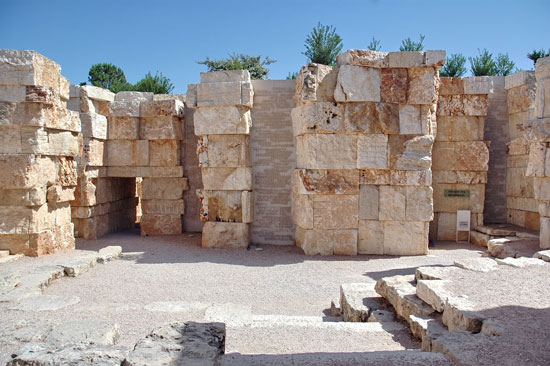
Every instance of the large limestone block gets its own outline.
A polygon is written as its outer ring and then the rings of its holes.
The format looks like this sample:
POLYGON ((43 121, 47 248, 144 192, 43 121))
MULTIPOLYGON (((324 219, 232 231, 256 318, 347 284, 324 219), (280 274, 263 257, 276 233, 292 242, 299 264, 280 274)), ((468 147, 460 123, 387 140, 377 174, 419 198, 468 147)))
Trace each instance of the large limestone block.
MULTIPOLYGON (((525 211, 538 212, 538 202, 534 198, 526 197, 507 197, 507 208, 510 209, 520 210, 525 211)), ((547 215, 542 215, 545 216, 547 215)))
POLYGON ((455 77, 441 77, 440 79, 439 96, 448 95, 459 95, 464 94, 464 79, 455 77))
POLYGON ((437 212, 441 212, 456 213, 457 210, 469 210, 473 213, 483 213, 485 197, 485 184, 473 184, 469 185, 465 184, 434 184, 434 210, 437 212), (467 191, 468 197, 458 197, 452 193, 458 191, 467 191), (447 191, 447 197, 445 194, 447 191))
POLYGON ((529 143, 525 138, 521 137, 513 139, 506 144, 507 146, 507 155, 528 155, 529 153, 529 143))
POLYGON ((206 222, 203 227, 202 242, 202 247, 207 248, 246 248, 250 241, 250 225, 243 223, 208 222, 206 222))
POLYGON ((241 195, 242 215, 242 222, 245 223, 252 223, 254 220, 254 197, 253 192, 249 191, 242 191, 241 195))
POLYGON ((298 226, 296 230, 296 244, 303 250, 306 255, 331 255, 335 254, 340 255, 357 255, 357 230, 316 230, 318 229, 308 230, 304 229, 298 226))
POLYGON ((464 94, 489 94, 493 93, 493 86, 495 77, 491 76, 473 76, 469 77, 465 77, 463 80, 464 84, 464 94))
POLYGON ((183 177, 183 166, 157 167, 151 167, 147 166, 143 167, 134 167, 122 166, 120 167, 108 167, 106 175, 110 177, 119 177, 123 178, 128 177, 183 177))
POLYGON ((507 98, 508 112, 509 114, 527 111, 534 107, 535 101, 536 89, 534 84, 530 85, 526 84, 512 88, 507 91, 507 98))
POLYGON ((185 97, 185 105, 189 108, 193 108, 197 107, 197 85, 199 84, 189 84, 187 90, 185 97))
POLYGON ((108 134, 109 139, 122 139, 135 140, 139 139, 139 131, 140 121, 139 117, 130 117, 110 116, 108 122, 109 136, 108 134))
POLYGON ((198 194, 201 204, 200 217, 201 221, 228 222, 242 222, 243 215, 242 196, 242 191, 206 191, 200 190, 198 194))
POLYGON ((186 101, 186 94, 154 94, 153 99, 153 101, 179 101, 183 103, 187 102, 186 101))
POLYGON ((383 134, 373 134, 371 135, 359 135, 357 142, 357 168, 362 169, 388 169, 388 136, 383 134))
POLYGON ((402 153, 394 155, 391 152, 392 148, 390 139, 390 155, 391 153, 390 167, 397 170, 422 170, 430 169, 432 165, 432 147, 434 144, 434 137, 429 135, 427 136, 418 136, 404 142, 403 146, 404 150, 402 153))
POLYGON ((388 54, 389 64, 389 68, 406 68, 419 67, 424 65, 424 52, 418 51, 412 51, 408 52, 391 52, 388 54))
POLYGON ((440 95, 438 102, 437 113, 440 116, 487 116, 488 98, 486 94, 482 94, 480 95, 440 95))
POLYGON ((380 209, 379 214, 379 219, 384 221, 389 220, 402 221, 406 220, 407 187, 385 186, 379 186, 379 205, 380 209))
POLYGON ((430 170, 403 171, 397 170, 391 170, 390 173, 390 184, 396 186, 432 186, 432 171, 430 170))
POLYGON ((525 70, 505 76, 505 89, 509 89, 526 84, 534 84, 536 81, 535 72, 531 70, 525 70))
POLYGON ((252 190, 252 169, 240 167, 236 168, 224 167, 226 168, 218 167, 202 167, 202 181, 205 190, 229 190, 227 191, 236 190, 252 190))
POLYGON ((433 192, 432 187, 422 187, 408 186, 406 189, 406 221, 431 221, 433 218, 434 207, 433 192))
POLYGON ((509 129, 508 127, 509 135, 510 139, 514 139, 522 137, 525 135, 524 130, 524 122, 529 120, 529 114, 528 110, 523 112, 513 113, 508 115, 508 123, 509 129))
POLYGON ((239 105, 241 106, 252 107, 253 91, 250 83, 238 82, 217 82, 215 83, 202 83, 197 85, 197 106, 232 106, 239 105))
POLYGON ((51 203, 65 202, 74 200, 75 187, 64 187, 56 185, 48 187, 47 192, 47 201, 51 203))
POLYGON ((92 113, 82 113, 80 114, 82 133, 83 137, 102 139, 104 140, 107 139, 108 125, 107 118, 103 115, 92 113))
POLYGON ((369 102, 365 103, 345 103, 344 123, 346 132, 350 133, 383 134, 399 134, 399 105, 388 103, 378 103, 369 102))
POLYGON ((550 201, 550 177, 535 177, 533 183, 534 181, 534 195, 537 200, 550 201))
POLYGON ((79 86, 79 96, 82 98, 87 98, 99 101, 110 102, 115 101, 115 94, 110 91, 106 89, 90 85, 79 86))
POLYGON ((200 82, 203 83, 231 82, 251 82, 250 72, 247 70, 222 70, 212 72, 200 73, 200 82))
POLYGON ((298 169, 293 172, 293 187, 297 193, 302 194, 359 194, 359 172, 355 170, 298 169))
POLYGON ((428 50, 424 52, 424 63, 426 66, 430 66, 441 67, 445 64, 446 58, 446 51, 444 50, 428 50))
POLYGON ((390 172, 391 171, 387 170, 367 169, 363 169, 359 171, 359 184, 364 185, 362 184, 373 185, 386 185, 390 184, 390 172))
POLYGON ((181 215, 147 214, 143 213, 141 217, 141 224, 140 222, 141 234, 143 236, 172 235, 181 234, 183 230, 182 225, 182 219, 181 215))
POLYGON ((357 255, 358 237, 358 230, 333 230, 333 251, 334 255, 357 255))
POLYGON ((422 116, 421 109, 420 105, 414 105, 407 104, 399 106, 399 128, 400 134, 406 135, 421 134, 428 130, 427 126, 428 120, 422 116))
POLYGON ((115 94, 115 101, 120 102, 136 102, 140 103, 142 102, 153 101, 154 93, 150 92, 125 91, 122 91, 115 94))
POLYGON ((319 64, 309 64, 302 67, 302 69, 296 80, 296 89, 295 104, 300 105, 302 101, 334 102, 334 95, 338 73, 338 67, 330 66, 319 64))
POLYGON ((360 221, 365 220, 379 220, 379 186, 369 185, 361 185, 360 191, 359 206, 359 217, 360 221))
POLYGON ((425 104, 429 105, 433 104, 436 99, 436 77, 435 68, 431 67, 416 67, 408 69, 408 81, 409 83, 407 95, 407 103, 412 104, 425 104))
POLYGON ((429 226, 427 222, 399 221, 384 221, 384 255, 423 255, 428 253, 428 236, 429 226))
POLYGON ((140 139, 149 140, 163 140, 170 139, 183 140, 184 126, 181 118, 169 115, 160 115, 156 116, 140 117, 139 132, 140 139))
POLYGON ((164 200, 157 199, 153 200, 142 200, 141 203, 142 212, 146 214, 176 215, 183 215, 185 211, 185 207, 183 199, 175 200, 164 200))
POLYGON ((485 118, 477 116, 437 116, 437 132, 436 141, 483 141, 484 135, 485 118))
MULTIPOLYGON (((456 240, 456 230, 457 218, 456 213, 437 213, 437 240, 447 240, 452 241, 456 240)), ((471 227, 475 227, 472 222, 471 227)))
POLYGON ((406 104, 407 102, 408 84, 409 86, 408 77, 408 73, 406 68, 383 68, 381 71, 381 101, 387 103, 406 104))
POLYGON ((537 176, 538 177, 545 177, 545 164, 547 148, 546 143, 538 142, 531 142, 529 148, 529 155, 527 168, 525 174, 526 176, 531 177, 537 176))
POLYGON ((444 170, 433 170, 433 183, 436 184, 440 183, 459 184, 487 184, 487 172, 464 171, 444 170))
POLYGON ((31 188, 35 186, 42 186, 41 182, 48 180, 56 180, 57 170, 55 163, 51 159, 38 157, 34 155, 10 155, 0 154, 0 170, 4 176, 0 181, 0 188, 5 189, 14 189, 31 188))
POLYGON ((384 255, 384 222, 376 220, 359 220, 358 239, 358 254, 380 255, 384 255))
POLYGON ((43 205, 46 201, 46 186, 39 186, 26 189, 2 189, 0 192, 0 206, 36 206, 43 205))
POLYGON ((150 161, 149 146, 149 142, 145 140, 109 140, 106 142, 107 150, 107 165, 112 166, 148 166, 150 161))
POLYGON ((181 178, 164 177, 160 178, 143 178, 142 187, 142 199, 182 199, 184 191, 188 189, 188 182, 187 178, 181 178))
POLYGON ((349 102, 380 102, 380 89, 381 83, 380 70, 376 68, 363 67, 348 65, 342 65, 339 70, 334 96, 336 101, 349 102))
POLYGON ((451 163, 453 170, 480 171, 488 171, 489 151, 486 144, 481 141, 474 141, 470 142, 438 142, 433 145, 433 170, 448 170, 451 163))
POLYGON ((313 229, 314 225, 313 204, 313 200, 310 195, 294 194, 292 204, 292 212, 293 222, 299 227, 306 229, 313 229))
POLYGON ((194 120, 195 134, 199 136, 202 135, 227 134, 249 134, 252 123, 249 109, 233 106, 218 106, 216 107, 207 107, 197 108, 193 116, 194 120))
POLYGON ((337 66, 347 65, 351 65, 369 67, 378 67, 376 68, 388 67, 388 61, 387 57, 388 53, 384 52, 368 50, 351 49, 337 56, 337 66))
POLYGON ((506 193, 508 197, 534 197, 533 181, 534 177, 525 177, 525 168, 520 168, 508 167, 506 171, 506 193))
POLYGON ((313 205, 313 225, 315 229, 358 229, 359 195, 312 195, 313 205))
POLYGON ((168 116, 176 116, 183 117, 184 111, 184 103, 180 101, 175 99, 169 100, 147 101, 140 103, 140 116, 143 117, 168 116))
POLYGON ((296 137, 296 150, 297 168, 314 169, 355 169, 357 157, 357 135, 317 134, 307 134, 305 135, 296 137))
POLYGON ((535 101, 534 106, 534 113, 536 118, 546 118, 550 117, 550 78, 544 79, 544 80, 537 77, 537 81, 536 85, 537 89, 535 101))
POLYGON ((0 85, 0 101, 5 102, 20 103, 26 101, 26 87, 19 85, 0 85))
POLYGON ((344 117, 344 113, 342 105, 328 102, 321 102, 315 103, 301 105, 291 110, 291 113, 294 135, 297 136, 309 133, 334 133, 343 132, 344 128, 343 117, 344 117))
POLYGON ((251 166, 250 153, 250 136, 244 135, 203 135, 198 138, 197 154, 199 161, 199 166, 204 167, 247 167, 251 166))
MULTIPOLYGON (((122 101, 116 100, 109 104, 109 114, 113 116, 122 117, 140 117, 140 109, 141 99, 128 99, 130 100, 122 101)), ((121 93, 121 92, 116 95, 121 93)))
POLYGON ((24 50, 12 50, 4 49, 0 51, 0 84, 7 85, 37 85, 51 87, 59 92, 60 86, 61 67, 57 63, 34 51, 24 50))
POLYGON ((550 249, 550 217, 541 217, 540 220, 540 248, 545 249, 550 249))
POLYGON ((525 131, 525 135, 527 139, 531 141, 546 142, 550 142, 550 118, 543 118, 536 120, 529 120, 525 121, 523 126, 525 131))
MULTIPOLYGON (((180 165, 181 153, 181 142, 177 140, 152 140, 148 141, 149 145, 149 166, 176 166, 180 165)), ((140 165, 147 165, 145 164, 137 164, 140 165)), ((138 142, 142 142, 139 139, 138 142)))

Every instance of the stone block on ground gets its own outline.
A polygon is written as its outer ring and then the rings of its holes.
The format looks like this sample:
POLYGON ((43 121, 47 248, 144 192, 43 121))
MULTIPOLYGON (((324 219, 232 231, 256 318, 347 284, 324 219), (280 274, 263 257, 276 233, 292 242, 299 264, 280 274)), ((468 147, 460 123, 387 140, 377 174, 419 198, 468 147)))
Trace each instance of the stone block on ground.
POLYGON ((488 252, 493 256, 497 258, 503 259, 509 257, 515 258, 519 256, 518 251, 510 246, 506 245, 510 240, 502 238, 500 239, 493 239, 489 240, 487 244, 488 252))
POLYGON ((140 228, 141 226, 141 235, 144 236, 169 235, 175 235, 183 233, 182 219, 182 215, 150 214, 142 214, 141 219, 140 228))
POLYGON ((378 295, 374 289, 375 283, 351 283, 349 284, 342 284, 340 288, 340 307, 344 321, 349 322, 367 322, 373 311, 383 307, 382 298, 378 295))
POLYGON ((550 250, 544 250, 542 251, 537 252, 533 255, 533 259, 534 258, 540 259, 547 262, 550 262, 550 250))
POLYGON ((202 247, 209 248, 246 248, 250 242, 250 225, 243 223, 210 222, 206 222, 203 227, 202 242, 202 247))
POLYGON ((461 270, 457 267, 451 266, 444 267, 436 266, 425 266, 419 267, 415 270, 415 277, 416 281, 423 280, 438 280, 447 279, 453 275, 453 273, 459 272, 461 270))
POLYGON ((502 259, 498 258, 497 257, 496 261, 499 265, 512 266, 510 267, 521 268, 537 265, 546 265, 546 261, 536 258, 531 258, 523 257, 515 258, 511 257, 507 257, 502 259))
POLYGON ((103 248, 98 251, 99 255, 98 259, 98 263, 103 263, 114 260, 118 258, 122 251, 122 248, 119 246, 108 246, 104 248, 103 248))
POLYGON ((459 259, 454 261, 454 266, 468 270, 479 272, 488 272, 498 269, 498 264, 493 259, 489 258, 485 258, 469 258, 459 259))

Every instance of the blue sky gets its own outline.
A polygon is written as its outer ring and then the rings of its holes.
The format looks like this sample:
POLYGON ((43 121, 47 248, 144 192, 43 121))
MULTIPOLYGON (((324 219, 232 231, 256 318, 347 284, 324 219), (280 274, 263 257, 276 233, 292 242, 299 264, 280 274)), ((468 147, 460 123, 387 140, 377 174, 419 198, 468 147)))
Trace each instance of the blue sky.
POLYGON ((63 74, 75 84, 86 80, 90 66, 95 63, 110 62, 122 68, 130 82, 136 82, 148 71, 154 73, 158 70, 171 79, 175 86, 174 93, 185 93, 188 83, 196 83, 205 67, 195 62, 206 58, 224 58, 231 52, 266 55, 278 61, 270 67, 270 79, 284 79, 290 72, 299 70, 306 60, 303 54, 305 37, 318 22, 334 25, 343 39, 345 49, 366 48, 373 36, 381 41, 383 51, 397 51, 402 39, 408 37, 415 39, 421 34, 425 35, 425 49, 446 49, 448 54, 460 52, 466 56, 475 56, 479 48, 486 48, 495 54, 507 52, 520 69, 531 69, 533 64, 524 55, 535 48, 550 48, 550 0, 485 0, 469 1, 402 0, 326 1, 322 0, 236 1, 204 1, 84 0, 60 1, 0 0, 0 48, 33 49, 61 64, 63 74))

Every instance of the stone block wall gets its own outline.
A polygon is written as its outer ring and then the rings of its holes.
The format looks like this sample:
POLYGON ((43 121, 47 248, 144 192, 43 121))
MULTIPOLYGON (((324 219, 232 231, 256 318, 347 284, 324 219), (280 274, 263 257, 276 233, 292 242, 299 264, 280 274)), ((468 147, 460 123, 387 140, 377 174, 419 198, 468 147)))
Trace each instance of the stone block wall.
POLYGON ((67 102, 69 98, 69 81, 61 75, 61 69, 58 64, 33 51, 9 50, 0 50, 0 171, 2 175, 0 185, 0 250, 9 250, 11 254, 21 253, 34 256, 75 248, 69 201, 73 200, 77 179, 77 163, 75 159, 81 154, 82 138, 80 134, 81 126, 78 114, 67 109, 67 102))
MULTIPOLYGON (((507 144, 506 193, 507 197, 506 202, 507 222, 523 227, 535 230, 540 230, 540 216, 538 210, 538 205, 534 193, 534 176, 526 176, 531 143, 526 139, 523 126, 524 122, 531 119, 533 114, 536 90, 535 71, 522 71, 515 74, 507 76, 505 80, 505 86, 507 93, 508 125, 508 133, 511 139, 507 144)), ((538 143, 533 142, 535 149, 538 143)))
MULTIPOLYGON (((483 224, 483 215, 489 156, 489 151, 487 145, 484 141, 484 126, 488 103, 488 96, 492 88, 492 81, 490 77, 472 77, 463 79, 457 78, 441 78, 437 111, 437 132, 433 149, 433 163, 434 219, 430 225, 430 237, 435 240, 456 240, 456 210, 471 210, 471 228, 483 224)), ((465 236, 458 239, 467 239, 468 232, 463 232, 465 236)))
POLYGON ((529 143, 529 155, 526 173, 527 177, 533 177, 534 191, 534 196, 537 201, 540 217, 540 247, 546 249, 550 248, 550 143, 550 57, 548 57, 537 60, 535 72, 536 80, 536 94, 535 98, 533 119, 528 120, 524 122, 525 135, 529 143))
POLYGON ((253 220, 253 210, 252 189, 253 183, 250 151, 251 111, 253 103, 253 91, 249 71, 236 70, 201 73, 201 83, 191 87, 187 95, 187 105, 194 108, 194 124, 195 134, 199 136, 197 154, 201 168, 203 189, 196 192, 201 202, 201 219, 205 222, 202 233, 202 247, 246 247, 250 242, 250 224, 253 220))
POLYGON ((292 116, 296 147, 297 168, 293 175, 293 216, 296 227, 296 243, 307 254, 340 255, 373 254, 406 255, 426 254, 428 249, 428 224, 433 216, 431 161, 436 108, 439 85, 438 71, 445 61, 445 51, 387 53, 370 51, 351 50, 338 57, 338 67, 311 64, 304 67, 297 79, 295 105, 292 116))

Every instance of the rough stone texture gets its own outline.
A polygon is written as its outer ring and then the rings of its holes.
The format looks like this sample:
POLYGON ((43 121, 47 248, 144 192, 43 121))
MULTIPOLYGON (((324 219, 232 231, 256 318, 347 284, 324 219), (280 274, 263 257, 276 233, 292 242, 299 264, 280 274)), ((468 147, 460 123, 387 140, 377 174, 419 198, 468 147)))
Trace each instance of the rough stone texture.
POLYGON ((380 70, 376 68, 372 68, 348 65, 342 65, 339 70, 334 96, 336 102, 380 102, 380 86, 381 82, 380 77, 380 70))
POLYGON ((343 320, 347 322, 367 322, 374 311, 383 308, 381 301, 381 299, 374 289, 375 283, 352 283, 348 284, 342 284, 340 288, 340 307, 342 314, 343 320))
POLYGON ((250 229, 250 225, 243 223, 221 222, 206 222, 203 227, 202 244, 203 248, 245 248, 249 245, 250 229))

